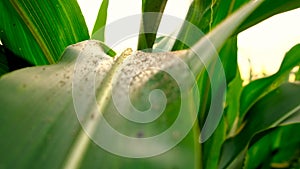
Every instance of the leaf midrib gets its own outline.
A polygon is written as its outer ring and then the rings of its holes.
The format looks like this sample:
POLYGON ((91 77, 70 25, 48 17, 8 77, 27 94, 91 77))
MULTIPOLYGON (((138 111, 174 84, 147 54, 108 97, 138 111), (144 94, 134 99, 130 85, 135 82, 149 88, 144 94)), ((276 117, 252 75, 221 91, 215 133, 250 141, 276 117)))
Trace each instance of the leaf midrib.
POLYGON ((88 118, 86 127, 80 131, 80 132, 75 142, 71 148, 70 152, 67 156, 66 158, 66 162, 63 167, 63 169, 74 169, 79 168, 80 165, 86 151, 90 142, 90 137, 85 133, 93 134, 95 131, 100 118, 102 117, 101 114, 105 109, 108 103, 106 99, 111 98, 111 94, 113 78, 118 68, 129 55, 131 55, 132 51, 131 49, 127 49, 114 61, 112 66, 103 80, 101 84, 96 91, 98 113, 94 113, 94 118, 88 118))

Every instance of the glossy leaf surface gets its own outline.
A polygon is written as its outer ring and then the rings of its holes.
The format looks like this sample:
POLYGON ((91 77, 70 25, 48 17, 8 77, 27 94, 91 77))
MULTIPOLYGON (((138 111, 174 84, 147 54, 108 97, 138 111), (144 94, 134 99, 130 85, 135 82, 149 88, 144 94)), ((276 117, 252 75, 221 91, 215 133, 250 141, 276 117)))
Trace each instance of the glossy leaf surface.
POLYGON ((55 63, 59 60, 62 53, 67 46, 76 43, 80 41, 89 39, 88 31, 79 7, 76 0, 58 1, 59 0, 50 1, 42 1, 39 3, 29 0, 24 1, 18 0, 13 0, 9 1, 1 1, 0 8, 2 12, 0 25, 1 35, 0 37, 3 44, 17 55, 36 65, 42 65, 51 63, 55 63), (19 42, 21 43, 14 43, 19 42))

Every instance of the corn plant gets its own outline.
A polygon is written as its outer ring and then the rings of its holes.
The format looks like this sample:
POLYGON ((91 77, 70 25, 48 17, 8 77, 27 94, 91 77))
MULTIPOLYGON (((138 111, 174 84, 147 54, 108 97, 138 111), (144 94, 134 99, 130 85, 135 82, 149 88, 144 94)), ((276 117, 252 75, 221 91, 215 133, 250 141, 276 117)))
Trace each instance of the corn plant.
MULTIPOLYGON (((106 39, 117 34, 104 34, 113 27, 106 24, 107 11, 109 0, 102 1, 92 35, 88 34, 87 27, 76 0, 42 0, 37 2, 32 0, 9 0, 0 2, 0 37, 2 44, 0 54, 0 101, 0 137, 0 168, 33 169, 72 169, 79 168, 86 169, 107 168, 111 169, 128 168, 182 168, 186 169, 213 168, 246 168, 299 168, 300 164, 300 97, 300 82, 288 82, 291 70, 300 65, 300 45, 297 44, 287 52, 278 71, 271 76, 255 80, 243 87, 237 61, 237 35, 242 31, 274 15, 300 7, 300 0, 242 0, 236 1, 214 0, 195 0, 191 3, 184 22, 175 35, 158 36, 158 30, 167 0, 143 0, 139 17, 141 21, 137 47, 138 51, 126 50, 121 54, 116 54, 106 39)), ((118 32, 126 31, 126 27, 118 27, 118 32)))

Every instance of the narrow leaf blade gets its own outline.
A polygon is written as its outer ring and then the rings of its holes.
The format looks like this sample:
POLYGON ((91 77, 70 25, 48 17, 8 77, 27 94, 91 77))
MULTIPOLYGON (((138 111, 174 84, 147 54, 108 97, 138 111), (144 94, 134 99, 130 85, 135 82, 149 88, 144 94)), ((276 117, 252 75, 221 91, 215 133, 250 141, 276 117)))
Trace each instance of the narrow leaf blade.
POLYGON ((105 27, 107 19, 107 13, 109 4, 109 0, 103 0, 99 10, 97 18, 92 32, 92 39, 95 39, 100 41, 105 42, 105 27))
POLYGON ((152 49, 154 43, 156 38, 156 34, 162 17, 163 12, 167 3, 167 0, 143 0, 142 5, 142 12, 143 12, 138 42, 138 50, 148 49, 152 49))
POLYGON ((292 10, 300 7, 300 1, 296 0, 291 0, 287 1, 281 0, 266 0, 262 5, 253 12, 243 23, 236 33, 238 33, 260 22, 268 18, 277 14, 292 10))

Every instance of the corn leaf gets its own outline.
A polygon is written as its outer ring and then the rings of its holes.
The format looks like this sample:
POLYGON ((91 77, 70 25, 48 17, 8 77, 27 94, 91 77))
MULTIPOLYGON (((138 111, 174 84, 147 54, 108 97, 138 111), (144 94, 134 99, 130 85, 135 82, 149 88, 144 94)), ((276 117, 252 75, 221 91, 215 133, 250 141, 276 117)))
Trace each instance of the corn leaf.
POLYGON ((143 0, 142 3, 142 10, 143 14, 142 16, 140 30, 138 42, 138 50, 148 49, 152 49, 154 43, 156 38, 156 34, 166 5, 167 4, 167 0, 143 0))
POLYGON ((227 83, 229 83, 235 78, 237 69, 238 69, 238 65, 237 61, 238 53, 237 54, 238 49, 237 40, 237 36, 234 36, 229 39, 228 40, 222 48, 219 53, 219 56, 221 60, 224 70, 226 74, 226 79, 227 83))
POLYGON ((107 17, 107 13, 109 2, 109 0, 103 0, 99 10, 97 18, 92 32, 92 39, 95 39, 100 41, 105 42, 105 28, 107 17))
MULTIPOLYGON (((94 107, 89 106, 90 99, 83 95, 84 99, 80 103, 73 101, 74 95, 74 89, 72 93, 72 84, 74 88, 74 67, 80 53, 85 51, 84 59, 92 64, 88 64, 79 62, 76 67, 84 66, 77 72, 85 72, 78 81, 83 83, 80 89, 90 85, 84 81, 93 80, 89 74, 92 72, 94 64, 101 64, 101 73, 105 73, 109 77, 114 69, 113 62, 113 58, 106 55, 102 51, 100 42, 91 41, 87 41, 68 48, 63 55, 63 60, 57 64, 48 66, 36 67, 23 69, 3 76, 0 81, 0 89, 1 96, 6 96, 5 98, 1 97, 0 103, 3 114, 0 120, 6 127, 0 129, 1 137, 5 138, 0 140, 1 150, 1 154, 9 151, 10 153, 1 159, 2 168, 47 168, 51 169, 60 168, 87 168, 91 169, 100 167, 107 168, 133 168, 146 166, 150 168, 156 168, 159 166, 166 168, 170 168, 174 167, 179 168, 198 168, 198 144, 197 124, 195 127, 179 145, 166 153, 150 158, 143 158, 139 159, 131 158, 122 158, 107 152, 93 143, 83 131, 78 121, 74 107, 76 104, 82 104, 84 112, 79 121, 83 121, 87 118, 87 123, 94 121, 90 118, 94 107), (78 145, 86 145, 83 152, 78 145), (15 158, 20 158, 18 163, 13 162, 15 158), (85 43, 88 47, 83 50, 85 43)), ((175 121, 179 104, 176 100, 180 98, 175 97, 171 100, 166 109, 167 113, 163 115, 154 123, 145 126, 142 124, 131 123, 119 117, 114 111, 113 102, 109 101, 105 109, 105 118, 117 129, 133 137, 147 137, 165 129, 175 121)), ((162 146, 159 142, 153 142, 152 149, 146 146, 136 144, 123 143, 122 140, 110 140, 115 146, 119 145, 131 151, 138 146, 140 153, 148 152, 162 146)), ((110 78, 101 78, 96 84, 102 84, 99 93, 99 98, 108 97, 104 94, 108 89, 106 85, 110 78)), ((155 83, 163 81, 154 79, 150 82, 149 87, 142 86, 142 90, 160 87, 155 83)), ((144 59, 142 52, 132 56, 132 62, 139 58, 144 59)), ((161 59, 165 54, 157 54, 157 57, 153 56, 148 58, 161 59)), ((187 118, 186 124, 193 125, 192 119, 187 118)), ((122 93, 125 90, 116 86, 117 90, 122 93)), ((140 97, 133 103, 137 103, 145 97, 140 97)), ((136 81, 135 85, 137 89, 141 82, 136 81)), ((129 64, 130 58, 123 64, 129 64)), ((175 91, 170 92, 165 92, 173 95, 175 91)), ((121 85, 128 84, 124 80, 121 85)), ((170 90, 169 84, 165 90, 170 90)), ((104 105, 101 101, 98 105, 104 105)), ((187 111, 188 114, 194 111, 187 111)), ((119 62, 114 65, 119 66, 119 62)), ((183 126, 183 122, 178 126, 183 126)), ((127 67, 128 70, 133 67, 127 67)), ((161 75, 156 78, 162 78, 161 75)), ((88 91, 94 91, 89 88, 88 91)), ((110 133, 101 133, 105 135, 110 133)), ((155 64, 158 62, 151 62, 155 64)), ((140 106, 143 104, 136 104, 140 106)))
POLYGON ((187 25, 187 24, 182 25, 181 29, 178 35, 178 39, 182 39, 181 41, 177 40, 174 45, 172 50, 180 50, 185 49, 188 47, 182 42, 190 41, 192 45, 193 44, 197 42, 204 34, 208 32, 207 29, 208 26, 210 21, 210 9, 211 1, 209 0, 194 0, 190 5, 186 18, 184 19, 193 25, 187 25), (198 27, 202 32, 203 30, 202 34, 198 35, 194 33, 194 31, 193 27, 194 25, 198 27))
POLYGON ((250 144, 249 150, 246 157, 245 164, 244 168, 250 169, 254 169, 264 165, 265 163, 270 162, 267 164, 272 165, 272 163, 276 163, 277 166, 281 164, 282 166, 286 166, 286 168, 291 168, 292 162, 288 162, 293 159, 294 155, 297 155, 297 153, 300 149, 299 144, 300 146, 300 133, 298 132, 300 125, 299 123, 295 124, 291 124, 286 126, 281 126, 274 129, 268 130, 262 133, 263 137, 256 141, 252 141, 250 144), (269 161, 268 158, 272 158, 269 161))
POLYGON ((218 165, 221 153, 220 155, 220 153, 222 146, 222 145, 226 138, 226 124, 224 118, 222 118, 216 130, 213 134, 210 139, 209 139, 204 143, 202 145, 202 152, 203 154, 202 158, 203 166, 202 168, 218 168, 218 165))
POLYGON ((1 40, 4 45, 16 54, 36 65, 40 65, 52 63, 56 63, 59 59, 66 46, 84 40, 89 39, 88 31, 79 7, 76 0, 58 1, 59 0, 49 1, 44 0, 39 3, 29 0, 24 1, 16 0, 12 0, 10 1, 1 1, 0 6, 1 10, 3 13, 0 24, 1 34, 1 40))
POLYGON ((237 31, 237 33, 242 31, 264 20, 274 15, 288 11, 295 9, 300 7, 300 1, 296 0, 291 0, 287 1, 283 0, 267 0, 248 17, 237 31))
MULTIPOLYGON (((284 121, 295 114, 299 112, 300 108, 300 103, 299 96, 294 93, 300 93, 300 84, 291 84, 287 83, 282 85, 259 100, 256 104, 252 106, 248 113, 245 121, 245 125, 238 135, 234 137, 227 140, 224 144, 222 148, 222 153, 220 163, 220 168, 226 168, 230 166, 237 166, 241 167, 244 160, 245 152, 247 149, 248 145, 253 137, 260 132, 279 126, 283 124, 284 126, 284 121)), ((300 121, 295 121, 295 123, 300 123, 300 121)))
POLYGON ((0 23, 0 38, 5 47, 11 50, 15 54, 34 64, 38 65, 42 65, 49 64, 49 62, 35 39, 29 29, 18 14, 12 5, 9 1, 1 1, 0 3, 1 13, 0 18, 1 16, 0 23), (20 43, 14 43, 18 41, 20 43))
POLYGON ((225 117, 228 127, 228 132, 227 130, 228 136, 229 137, 230 137, 236 134, 236 132, 238 129, 239 124, 241 120, 239 119, 240 107, 240 101, 239 103, 241 92, 242 94, 242 85, 243 81, 240 74, 239 69, 237 69, 236 76, 233 80, 229 83, 227 93, 225 113, 225 117))
POLYGON ((295 79, 296 81, 300 81, 300 66, 298 66, 298 70, 295 75, 296 76, 295 79))

